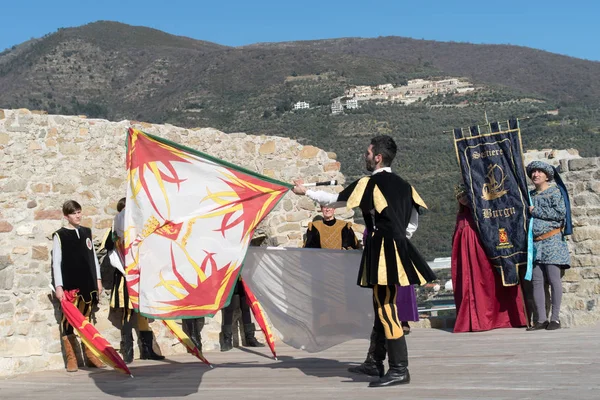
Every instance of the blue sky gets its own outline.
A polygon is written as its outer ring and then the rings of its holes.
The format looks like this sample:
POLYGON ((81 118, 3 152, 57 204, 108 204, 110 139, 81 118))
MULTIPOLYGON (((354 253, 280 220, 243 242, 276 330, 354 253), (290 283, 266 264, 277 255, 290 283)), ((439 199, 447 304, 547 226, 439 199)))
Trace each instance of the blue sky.
POLYGON ((112 20, 134 25, 148 26, 170 33, 232 46, 237 46, 254 43, 348 37, 400 36, 443 41, 520 45, 585 59, 600 61, 600 1, 594 0, 559 1, 555 0, 504 0, 499 2, 475 0, 356 1, 352 0, 240 1, 157 1, 153 0, 49 1, 28 0, 24 1, 7 1, 0 5, 0 51, 34 37, 40 37, 61 27, 73 27, 99 20, 112 20))

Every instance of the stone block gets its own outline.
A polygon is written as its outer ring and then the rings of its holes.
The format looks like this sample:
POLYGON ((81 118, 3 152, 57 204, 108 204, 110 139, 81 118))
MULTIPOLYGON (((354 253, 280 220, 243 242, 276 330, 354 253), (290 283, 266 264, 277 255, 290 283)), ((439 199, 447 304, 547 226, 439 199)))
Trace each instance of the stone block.
POLYGON ((39 142, 35 141, 33 141, 29 143, 28 150, 31 151, 35 151, 42 150, 42 147, 39 142))
POLYGON ((13 304, 9 302, 2 302, 4 303, 0 303, 0 320, 5 320, 12 319, 13 314, 15 309, 13 304))
POLYGON ((6 338, 0 338, 0 354, 2 354, 6 357, 23 357, 38 356, 42 355, 42 347, 39 339, 35 338, 11 337, 6 338))
MULTIPOLYGON (((600 266, 596 267, 586 268, 581 268, 575 269, 580 271, 580 276, 584 279, 600 279, 600 266)), ((571 270, 566 270, 569 271, 571 270)))
POLYGON ((287 236, 276 236, 274 237, 273 238, 273 242, 275 246, 280 246, 285 245, 288 241, 288 240, 287 236))
POLYGON ((293 209, 293 204, 291 200, 287 199, 286 199, 282 201, 282 206, 284 210, 289 212, 290 211, 293 209))
POLYGON ((599 158, 582 158, 580 159, 573 159, 568 161, 568 167, 569 171, 578 171, 598 168, 599 164, 599 158))
POLYGON ((300 211, 289 213, 285 215, 285 220, 288 222, 297 222, 311 217, 311 213, 305 210, 301 210, 303 211, 300 211))
POLYGON ((24 191, 25 191, 28 182, 24 179, 12 179, 7 182, 2 188, 3 193, 14 192, 20 193, 24 191))
POLYGON ((49 251, 47 247, 43 245, 40 245, 36 246, 32 246, 32 259, 37 260, 43 260, 45 261, 49 259, 49 251))
POLYGON ((14 280, 14 272, 13 268, 7 268, 0 270, 0 290, 10 290, 13 288, 14 280))
POLYGON ((304 210, 314 211, 318 208, 317 207, 316 203, 307 197, 302 197, 298 200, 297 207, 304 210))
POLYGON ((260 145, 259 150, 260 151, 258 151, 260 155, 273 154, 275 151, 276 146, 274 141, 270 140, 269 140, 260 145))
POLYGON ((27 236, 29 237, 33 235, 37 230, 35 226, 35 225, 29 223, 27 224, 19 225, 16 230, 16 234, 19 236, 27 236))
POLYGON ((301 229, 301 225, 297 223, 287 223, 277 228, 277 232, 281 233, 285 232, 294 231, 298 231, 298 233, 301 229))
POLYGON ((571 267, 595 267, 600 265, 600 256, 589 254, 576 255, 571 255, 571 267))
POLYGON ((10 232, 13 230, 13 226, 7 221, 4 220, 0 221, 0 233, 3 233, 10 232))
POLYGON ((339 162, 329 162, 331 163, 327 163, 323 166, 323 170, 326 172, 333 171, 339 171, 341 167, 341 163, 339 162))
POLYGON ((51 185, 44 183, 39 183, 31 185, 31 190, 35 193, 40 193, 45 194, 50 192, 51 190, 51 185))
POLYGON ((44 210, 36 210, 34 213, 34 220, 61 220, 63 217, 62 211, 57 209, 48 209, 44 210))
POLYGON ((245 152, 248 153, 253 156, 256 152, 256 146, 253 142, 247 141, 243 143, 242 147, 245 152))
POLYGON ((299 157, 305 159, 315 158, 318 154, 320 150, 319 148, 309 145, 305 145, 301 150, 299 154, 299 157))
POLYGON ((575 243, 594 239, 600 239, 600 226, 583 226, 574 229, 572 239, 575 243))
POLYGON ((79 154, 82 150, 81 146, 75 143, 65 142, 64 143, 60 143, 59 148, 60 153, 64 155, 75 155, 79 154))
POLYGON ((337 158, 337 154, 334 152, 327 152, 327 155, 329 159, 336 160, 337 158))
POLYGON ((103 219, 96 223, 94 226, 96 229, 100 229, 103 230, 112 227, 113 219, 111 218, 107 219, 103 219))
POLYGON ((34 200, 29 200, 26 206, 29 209, 35 208, 37 206, 37 202, 34 200))
POLYGON ((0 132, 0 145, 6 145, 9 143, 10 137, 8 133, 6 133, 0 132))
POLYGON ((120 188, 121 186, 125 184, 125 180, 122 178, 115 177, 111 177, 106 180, 106 184, 109 186, 116 188, 120 188))
POLYGON ((600 207, 600 197, 594 193, 588 192, 584 192, 574 196, 571 199, 573 207, 600 207))
POLYGON ((316 165, 310 165, 308 166, 300 169, 300 175, 308 179, 305 179, 309 182, 314 182, 318 180, 320 180, 316 177, 322 172, 322 168, 320 166, 316 165))

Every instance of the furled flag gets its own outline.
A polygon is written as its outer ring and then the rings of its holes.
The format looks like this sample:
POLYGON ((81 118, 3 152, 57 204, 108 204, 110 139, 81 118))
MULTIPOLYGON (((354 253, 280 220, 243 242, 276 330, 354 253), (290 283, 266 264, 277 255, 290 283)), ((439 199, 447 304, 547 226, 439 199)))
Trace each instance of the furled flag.
POLYGON ((249 306, 253 313, 255 319, 263 332, 268 345, 273 355, 274 359, 278 360, 275 348, 275 343, 273 334, 269 326, 263 309, 261 305, 252 291, 245 281, 242 279, 240 283, 243 285, 246 296, 246 300, 249 306))
POLYGON ((126 161, 128 177, 125 219, 125 268, 130 299, 134 308, 144 316, 161 319, 175 319, 211 316, 228 304, 250 241, 256 227, 292 186, 266 177, 194 150, 134 129, 129 129, 126 161))
POLYGON ((112 367, 116 370, 129 375, 133 377, 129 369, 121 357, 110 344, 97 330, 73 303, 77 297, 78 290, 64 291, 65 297, 61 302, 62 311, 70 325, 75 329, 85 346, 91 350, 93 354, 97 357, 104 363, 112 367))

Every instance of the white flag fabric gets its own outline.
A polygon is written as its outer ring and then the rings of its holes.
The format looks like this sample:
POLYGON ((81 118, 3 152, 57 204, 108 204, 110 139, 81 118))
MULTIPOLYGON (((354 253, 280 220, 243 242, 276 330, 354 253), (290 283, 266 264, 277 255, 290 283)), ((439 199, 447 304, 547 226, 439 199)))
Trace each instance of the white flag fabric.
POLYGON ((158 137, 130 128, 128 134, 127 165, 128 182, 127 189, 127 204, 124 215, 124 258, 129 297, 135 310, 146 316, 159 319, 175 319, 211 316, 228 304, 239 274, 241 264, 255 228, 289 189, 291 185, 268 178, 205 154, 158 137))
POLYGON ((374 316, 372 294, 371 290, 357 286, 357 272, 361 257, 361 251, 350 250, 307 249, 262 247, 249 247, 242 271, 243 279, 251 288, 283 342, 295 348, 302 349, 308 352, 318 352, 349 340, 358 339, 368 339, 373 326, 374 316))

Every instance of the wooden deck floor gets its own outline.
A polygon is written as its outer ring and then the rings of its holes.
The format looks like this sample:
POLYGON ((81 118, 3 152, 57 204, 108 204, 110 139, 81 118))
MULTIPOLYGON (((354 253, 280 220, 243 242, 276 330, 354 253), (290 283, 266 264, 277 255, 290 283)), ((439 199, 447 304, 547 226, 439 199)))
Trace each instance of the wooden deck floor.
POLYGON ((134 361, 131 367, 133 379, 111 370, 82 370, 70 375, 63 370, 35 373, 0 379, 0 399, 106 399, 110 398, 201 399, 364 399, 553 399, 600 399, 600 326, 553 331, 527 332, 523 329, 501 330, 480 333, 458 334, 432 329, 414 329, 408 338, 412 384, 390 388, 367 388, 368 378, 346 372, 347 367, 362 361, 367 347, 367 340, 349 342, 317 354, 309 354, 279 344, 279 362, 267 357, 268 349, 258 353, 248 349, 235 349, 227 353, 213 352, 205 354, 216 367, 211 370, 188 355, 180 355, 163 362, 134 361))

